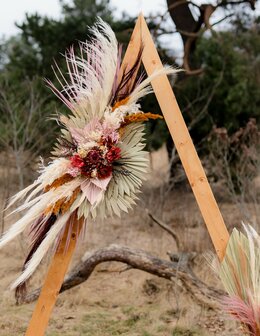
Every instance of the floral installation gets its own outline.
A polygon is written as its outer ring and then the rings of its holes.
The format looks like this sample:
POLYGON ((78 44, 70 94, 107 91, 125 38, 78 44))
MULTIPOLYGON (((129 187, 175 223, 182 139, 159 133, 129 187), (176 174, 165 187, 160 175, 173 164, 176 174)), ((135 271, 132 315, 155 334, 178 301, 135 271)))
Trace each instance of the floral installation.
POLYGON ((214 268, 220 279, 227 293, 227 294, 223 299, 221 305, 224 311, 241 324, 241 327, 244 334, 254 336, 260 336, 260 237, 256 231, 249 225, 243 224, 245 234, 239 231, 235 228, 231 234, 224 259, 221 263, 217 263, 214 268))
POLYGON ((66 225, 72 225, 72 218, 83 220, 108 217, 115 214, 119 216, 122 210, 126 212, 134 205, 142 183, 146 179, 149 162, 145 148, 143 122, 152 119, 162 118, 160 115, 141 112, 139 100, 152 91, 150 84, 152 79, 158 76, 177 72, 169 66, 157 71, 147 78, 135 75, 141 60, 141 49, 132 68, 126 67, 121 70, 121 47, 119 47, 115 36, 109 25, 99 19, 94 27, 90 29, 93 37, 91 42, 79 42, 79 53, 78 57, 72 47, 65 54, 68 72, 68 76, 64 75, 56 64, 54 69, 60 88, 47 80, 47 83, 56 96, 66 105, 70 112, 68 116, 58 115, 57 120, 62 132, 53 151, 50 163, 46 166, 42 165, 39 171, 39 177, 29 186, 15 195, 9 203, 9 207, 24 199, 23 204, 17 207, 13 212, 27 211, 0 239, 0 248, 29 228, 30 249, 20 276, 12 285, 18 297, 25 288, 26 283, 52 246, 57 246, 64 232, 66 225))

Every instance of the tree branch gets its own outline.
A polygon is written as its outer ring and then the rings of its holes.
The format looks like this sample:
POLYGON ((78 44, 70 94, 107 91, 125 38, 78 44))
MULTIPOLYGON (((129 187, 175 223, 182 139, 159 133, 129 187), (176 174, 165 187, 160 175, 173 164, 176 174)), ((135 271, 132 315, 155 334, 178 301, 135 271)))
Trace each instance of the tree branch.
MULTIPOLYGON (((223 292, 214 288, 208 286, 200 280, 193 276, 186 264, 182 262, 174 262, 160 259, 149 254, 141 250, 115 245, 111 245, 93 252, 86 253, 79 264, 75 266, 71 273, 67 276, 61 288, 60 293, 83 283, 88 279, 98 264, 105 262, 117 261, 128 265, 135 269, 141 270, 165 279, 176 282, 178 285, 180 279, 183 286, 192 296, 198 303, 208 306, 212 308, 216 308, 216 299, 219 299, 223 292)), ((19 303, 29 303, 35 301, 38 297, 40 292, 40 288, 24 296, 19 303)))

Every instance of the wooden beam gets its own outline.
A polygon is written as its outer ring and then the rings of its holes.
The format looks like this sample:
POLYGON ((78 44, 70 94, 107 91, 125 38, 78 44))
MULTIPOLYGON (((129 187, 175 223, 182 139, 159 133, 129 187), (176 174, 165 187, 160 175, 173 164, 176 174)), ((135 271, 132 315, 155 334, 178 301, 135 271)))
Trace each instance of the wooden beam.
MULTIPOLYGON (((222 260, 225 254, 226 247, 229 239, 229 235, 220 211, 217 204, 195 148, 186 125, 167 76, 165 75, 155 78, 152 82, 152 86, 168 127, 182 163, 201 212, 219 259, 222 260)), ((138 22, 141 22, 141 38, 144 45, 142 60, 148 75, 151 75, 154 71, 163 67, 162 63, 144 18, 141 13, 138 18, 138 22)))
MULTIPOLYGON (((141 34, 141 21, 142 23, 141 17, 138 17, 128 45, 121 65, 120 71, 119 78, 121 78, 123 71, 132 67, 136 61, 137 57, 142 45, 141 34)), ((134 77, 137 75, 138 67, 137 69, 134 77)), ((140 59, 140 63, 141 65, 141 61, 140 59)))
POLYGON ((77 240, 83 224, 83 221, 77 219, 77 214, 71 217, 64 232, 62 239, 52 260, 47 275, 34 311, 25 336, 43 336, 48 325, 48 322, 57 298, 66 273, 68 269, 73 253, 75 249, 77 240), (68 246, 66 246, 68 234, 70 234, 70 240, 68 246), (69 230, 70 225, 72 225, 72 230, 69 230))

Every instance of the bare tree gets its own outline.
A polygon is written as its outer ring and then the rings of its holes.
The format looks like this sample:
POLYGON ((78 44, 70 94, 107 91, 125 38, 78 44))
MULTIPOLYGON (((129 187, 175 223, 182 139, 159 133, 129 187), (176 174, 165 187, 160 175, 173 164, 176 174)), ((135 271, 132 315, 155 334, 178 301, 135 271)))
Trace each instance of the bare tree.
POLYGON ((227 129, 214 127, 209 138, 210 147, 209 160, 213 176, 218 180, 224 182, 226 190, 234 204, 236 204, 243 220, 247 221, 254 225, 259 224, 259 193, 254 179, 259 175, 259 138, 259 130, 255 119, 250 119, 244 128, 242 128, 230 135, 228 134, 227 129))
POLYGON ((256 0, 218 0, 214 2, 208 2, 198 5, 196 1, 184 0, 166 0, 167 2, 168 11, 176 27, 176 32, 178 32, 182 38, 184 54, 183 61, 183 66, 186 71, 186 74, 191 75, 196 75, 202 72, 202 68, 194 69, 192 62, 192 57, 196 48, 196 44, 200 36, 207 30, 213 30, 213 27, 227 19, 235 15, 238 6, 245 5, 249 7, 253 10, 255 9, 256 0), (210 22, 211 16, 218 10, 219 10, 221 18, 213 23, 210 22))
POLYGON ((19 182, 19 189, 23 189, 25 184, 24 180, 26 168, 35 163, 36 158, 50 146, 50 142, 53 139, 50 132, 46 132, 45 120, 45 116, 49 114, 49 106, 44 99, 41 98, 39 93, 36 94, 35 83, 30 81, 26 81, 20 84, 19 88, 16 89, 6 80, 0 84, 0 110, 1 114, 0 123, 0 142, 5 153, 6 163, 10 160, 14 160, 19 182))

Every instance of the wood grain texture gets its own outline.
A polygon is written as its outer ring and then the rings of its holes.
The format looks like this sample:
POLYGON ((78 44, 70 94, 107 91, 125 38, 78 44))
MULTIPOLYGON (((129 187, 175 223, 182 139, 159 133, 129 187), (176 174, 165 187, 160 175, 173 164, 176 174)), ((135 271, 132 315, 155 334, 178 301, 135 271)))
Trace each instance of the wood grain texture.
MULTIPOLYGON (((229 239, 229 235, 223 219, 208 181, 184 120, 168 79, 166 75, 155 78, 152 82, 152 86, 170 132, 181 160, 183 166, 203 217, 205 221, 206 225, 219 259, 222 260, 225 254, 226 247, 229 239)), ((163 67, 162 63, 159 56, 144 18, 142 14, 139 14, 138 23, 141 19, 141 36, 144 46, 142 57, 143 64, 149 76, 155 71, 163 67)))
MULTIPOLYGON (((127 48, 121 65, 119 77, 119 81, 122 76, 123 71, 132 67, 136 61, 139 52, 142 45, 141 34, 141 21, 142 23, 141 17, 138 17, 127 48)), ((136 77, 138 69, 137 67, 137 70, 134 77, 136 77)), ((140 60, 140 65, 141 63, 141 58, 140 60)))
POLYGON ((67 225, 60 243, 52 260, 43 286, 38 300, 29 325, 25 336, 43 336, 48 325, 48 322, 54 306, 61 287, 66 273, 68 269, 72 256, 75 249, 78 236, 81 230, 83 224, 83 220, 78 220, 75 213, 75 215, 71 216, 70 221, 67 225), (68 234, 70 234, 70 242, 66 247, 66 243, 68 234), (69 227, 72 223, 72 230, 69 230, 69 227))

